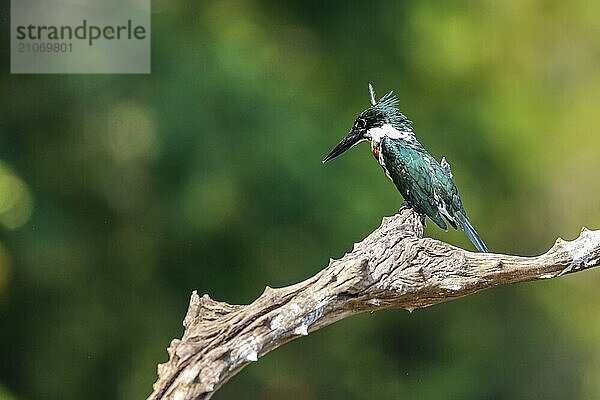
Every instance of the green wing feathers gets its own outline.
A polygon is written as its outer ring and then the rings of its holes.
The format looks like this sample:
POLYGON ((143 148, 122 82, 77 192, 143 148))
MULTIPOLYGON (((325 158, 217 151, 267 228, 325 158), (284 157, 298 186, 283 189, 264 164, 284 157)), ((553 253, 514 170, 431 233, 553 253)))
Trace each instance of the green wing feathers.
POLYGON ((464 230, 468 237, 478 250, 482 252, 487 252, 487 248, 469 221, 448 168, 444 169, 423 147, 417 140, 407 141, 384 138, 380 144, 386 171, 402 195, 416 211, 427 216, 441 228, 447 230, 447 225, 442 216, 456 229, 458 225, 464 230))
MULTIPOLYGON (((382 150, 388 173, 395 185, 402 195, 411 205, 416 211, 427 216, 441 228, 447 230, 447 225, 439 213, 435 198, 434 190, 437 185, 438 178, 435 173, 435 164, 430 168, 430 162, 437 163, 418 143, 404 146, 400 146, 397 142, 386 138, 382 142, 382 150), (425 157, 431 158, 428 163, 425 157)), ((438 169, 442 171, 438 164, 438 169)))

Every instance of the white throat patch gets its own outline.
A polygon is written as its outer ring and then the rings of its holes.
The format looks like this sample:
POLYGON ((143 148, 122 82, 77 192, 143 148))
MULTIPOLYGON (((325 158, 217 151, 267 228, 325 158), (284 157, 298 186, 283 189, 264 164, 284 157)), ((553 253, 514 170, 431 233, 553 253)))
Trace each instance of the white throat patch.
POLYGON ((383 137, 386 137, 394 139, 402 139, 408 141, 413 141, 415 137, 413 132, 407 131, 401 131, 395 128, 389 124, 385 124, 380 127, 373 128, 369 129, 367 133, 374 142, 379 143, 383 137))

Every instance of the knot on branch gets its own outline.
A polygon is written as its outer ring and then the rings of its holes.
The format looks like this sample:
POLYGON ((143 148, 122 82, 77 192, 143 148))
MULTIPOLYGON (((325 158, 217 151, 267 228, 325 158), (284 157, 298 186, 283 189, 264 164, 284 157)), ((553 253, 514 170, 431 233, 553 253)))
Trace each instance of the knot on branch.
POLYGON ((568 265, 557 275, 563 275, 563 274, 591 267, 598 265, 600 261, 600 230, 592 231, 583 226, 578 238, 572 241, 568 241, 558 238, 552 250, 562 252, 568 265))

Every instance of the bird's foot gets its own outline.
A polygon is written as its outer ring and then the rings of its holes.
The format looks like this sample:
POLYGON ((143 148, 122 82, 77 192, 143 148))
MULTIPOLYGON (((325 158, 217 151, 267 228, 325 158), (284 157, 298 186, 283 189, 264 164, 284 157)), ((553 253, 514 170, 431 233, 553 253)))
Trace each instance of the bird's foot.
POLYGON ((401 205, 401 206, 398 211, 400 213, 405 210, 408 209, 412 208, 411 204, 406 200, 404 200, 404 201, 401 205))

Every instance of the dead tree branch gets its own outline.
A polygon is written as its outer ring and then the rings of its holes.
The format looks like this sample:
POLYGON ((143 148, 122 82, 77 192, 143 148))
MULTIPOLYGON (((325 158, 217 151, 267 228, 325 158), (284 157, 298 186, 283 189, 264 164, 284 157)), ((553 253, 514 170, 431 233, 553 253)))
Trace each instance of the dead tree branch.
POLYGON ((183 322, 185 331, 181 340, 174 339, 168 349, 169 361, 158 366, 158 379, 149 400, 170 399, 176 400, 207 399, 226 382, 248 364, 283 344, 349 316, 363 312, 395 307, 412 310, 462 297, 493 286, 555 277, 597 266, 600 262, 600 231, 590 231, 583 227, 579 237, 570 242, 559 239, 549 251, 537 257, 521 257, 508 255, 472 253, 440 241, 422 237, 423 227, 420 217, 410 209, 403 208, 398 215, 385 218, 380 226, 342 258, 330 261, 328 266, 309 279, 291 286, 277 289, 267 288, 259 298, 249 305, 232 305, 192 293, 187 314, 183 322))

